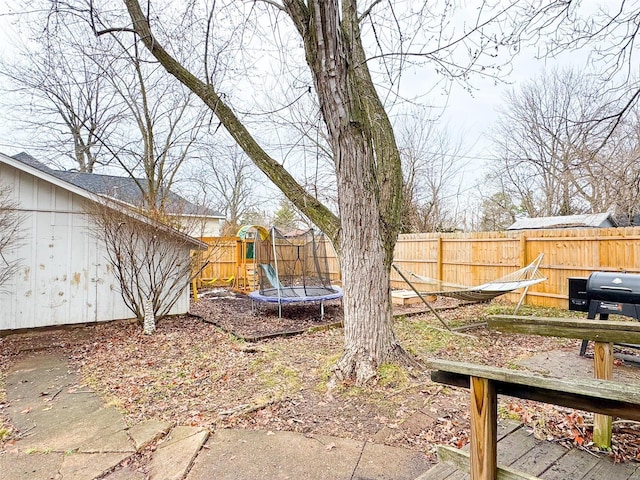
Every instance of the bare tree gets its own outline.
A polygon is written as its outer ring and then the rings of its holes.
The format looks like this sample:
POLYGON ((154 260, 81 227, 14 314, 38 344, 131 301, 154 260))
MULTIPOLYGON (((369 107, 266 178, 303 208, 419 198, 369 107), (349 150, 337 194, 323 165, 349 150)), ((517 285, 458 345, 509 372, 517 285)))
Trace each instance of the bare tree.
POLYGON ((197 148, 205 118, 202 109, 194 106, 194 95, 180 86, 168 82, 147 59, 136 43, 130 47, 115 35, 117 55, 106 62, 104 58, 94 60, 100 64, 102 73, 125 106, 125 111, 131 122, 119 122, 117 131, 98 140, 113 156, 116 162, 135 182, 143 197, 143 207, 147 209, 157 209, 160 213, 164 212, 170 190, 178 178, 182 167, 197 148))
POLYGON ((86 23, 79 20, 75 12, 58 8, 55 15, 43 15, 47 7, 30 14, 29 22, 22 22, 29 27, 30 41, 19 61, 5 62, 3 74, 11 79, 16 89, 31 107, 21 109, 20 121, 37 131, 42 142, 38 148, 47 149, 46 158, 55 157, 55 163, 62 163, 55 155, 61 153, 74 160, 77 171, 91 173, 100 165, 110 164, 125 172, 135 181, 144 200, 145 207, 162 209, 168 192, 177 179, 182 166, 194 151, 204 122, 203 107, 194 105, 195 95, 176 83, 170 82, 149 59, 145 49, 140 50, 132 35, 87 35, 86 23))
POLYGON ((386 362, 413 363, 395 339, 392 323, 389 278, 395 243, 400 230, 403 185, 400 156, 383 100, 394 98, 404 68, 431 63, 448 78, 465 82, 471 74, 496 75, 494 49, 509 45, 513 38, 507 33, 485 32, 486 27, 516 9, 515 4, 502 8, 480 8, 463 23, 471 27, 455 30, 450 5, 419 5, 374 1, 359 7, 355 0, 342 1, 292 0, 252 2, 190 2, 180 18, 169 18, 176 9, 148 1, 143 9, 137 0, 125 0, 129 20, 125 20, 116 8, 100 11, 98 2, 70 6, 75 15, 91 14, 90 24, 98 35, 113 34, 125 39, 132 30, 162 67, 201 99, 247 155, 304 215, 329 236, 339 252, 344 283, 345 349, 335 368, 335 376, 365 383, 376 375, 376 367, 386 362), (236 105, 244 103, 239 86, 245 84, 248 65, 264 65, 264 53, 282 63, 251 85, 251 91, 266 84, 288 80, 295 66, 294 80, 316 95, 335 168, 339 217, 300 183, 264 140, 249 131, 247 117, 236 105), (258 44, 261 54, 249 59, 246 41, 258 44), (380 97, 372 75, 387 83, 386 93, 380 97), (219 34, 224 27, 231 31, 228 37, 219 34), (228 83, 228 75, 234 76, 235 83, 228 83), (225 47, 238 40, 233 49, 225 47), (304 74, 299 68, 304 58, 304 74))
POLYGON ((464 165, 461 154, 461 143, 453 141, 446 131, 437 128, 434 121, 430 119, 423 112, 419 112, 401 116, 398 121, 400 152, 403 165, 404 189, 403 222, 402 233, 441 231, 450 231, 456 228, 459 223, 455 213, 455 202, 459 196, 462 179, 460 173, 464 165))
POLYGON ((107 39, 87 39, 80 45, 70 40, 78 34, 78 29, 71 24, 61 24, 60 29, 53 34, 43 34, 42 22, 30 21, 20 24, 29 30, 28 46, 22 46, 19 54, 2 60, 0 72, 10 82, 5 85, 5 93, 11 93, 12 111, 17 122, 30 132, 30 148, 40 151, 42 156, 61 166, 65 165, 64 159, 71 160, 73 168, 81 172, 92 173, 97 165, 108 165, 113 157, 102 144, 115 130, 117 125, 124 120, 122 116, 124 107, 120 98, 103 75, 102 70, 95 61, 95 57, 104 55, 104 51, 113 46, 107 39))
POLYGON ((258 206, 258 200, 255 193, 259 186, 257 175, 262 173, 257 172, 252 162, 237 145, 218 145, 214 143, 203 150, 207 156, 194 166, 191 178, 199 187, 206 198, 206 202, 212 204, 225 215, 225 231, 229 234, 235 234, 240 226, 243 218, 258 206))
POLYGON ((146 320, 145 331, 155 330, 155 323, 167 315, 193 279, 206 262, 197 255, 190 255, 190 249, 197 247, 196 241, 173 227, 185 228, 183 225, 171 225, 172 220, 169 216, 142 208, 135 210, 112 201, 105 201, 88 206, 87 211, 92 221, 93 232, 97 239, 103 239, 107 253, 107 258, 119 283, 121 295, 125 303, 142 325, 146 320), (148 322, 152 322, 150 330, 148 322))
POLYGON ((612 140, 603 148, 604 139, 610 136, 608 129, 594 120, 606 116, 612 105, 603 94, 600 88, 585 75, 576 71, 567 70, 551 72, 525 84, 519 89, 509 91, 494 134, 494 144, 500 161, 492 165, 493 177, 503 195, 520 206, 529 217, 601 212, 609 207, 601 194, 602 173, 605 165, 609 167, 617 161, 618 149, 612 140))
POLYGON ((591 2, 581 2, 574 0, 553 0, 530 10, 520 20, 523 27, 521 37, 538 46, 541 56, 553 56, 563 51, 591 48, 590 62, 597 69, 598 75, 593 75, 609 85, 610 97, 615 99, 615 107, 607 110, 601 117, 589 119, 600 124, 612 133, 623 120, 637 105, 640 98, 640 80, 637 75, 637 55, 636 46, 640 33, 640 10, 636 2, 628 0, 612 0, 595 4, 591 2))
POLYGON ((9 281, 13 279, 20 265, 20 258, 17 251, 17 248, 23 240, 21 225, 23 218, 18 209, 19 206, 12 196, 12 190, 9 186, 0 184, 0 294, 2 291, 2 287, 9 281))
POLYGON ((619 225, 640 224, 640 115, 635 107, 630 115, 626 115, 621 121, 615 131, 610 134, 605 146, 598 151, 598 155, 594 156, 594 161, 588 165, 585 174, 591 179, 590 186, 590 199, 594 205, 599 205, 599 211, 609 211, 617 221, 619 225))
MULTIPOLYGON (((330 211, 299 184, 287 170, 264 150, 243 124, 207 72, 201 76, 202 70, 191 70, 166 48, 171 39, 162 36, 162 23, 155 20, 161 14, 148 2, 144 11, 136 0, 125 0, 132 23, 118 28, 133 28, 147 48, 166 70, 199 96, 248 155, 300 210, 331 238, 339 253, 344 283, 345 349, 334 370, 338 378, 352 378, 361 384, 374 377, 378 366, 386 362, 412 362, 396 340, 393 332, 389 288, 389 279, 394 247, 401 226, 402 176, 400 157, 391 123, 373 82, 360 24, 371 19, 374 9, 387 14, 385 29, 390 27, 395 16, 392 4, 386 12, 377 1, 360 10, 356 1, 314 1, 289 0, 264 2, 268 14, 287 19, 298 34, 326 128, 336 171, 339 217, 330 211), (159 27, 152 30, 150 19, 159 27)), ((435 50, 423 45, 414 57, 436 62, 449 75, 465 78, 472 71, 479 69, 483 51, 505 40, 483 35, 482 28, 495 17, 481 12, 472 30, 446 38, 450 50, 443 46, 443 35, 435 35, 440 42, 435 50), (459 46, 471 62, 462 67, 451 61, 452 49, 459 46), (470 37, 479 32, 476 43, 470 37)), ((383 64, 396 70, 393 59, 407 58, 408 52, 396 56, 380 54, 383 64)), ((409 18, 428 17, 424 10, 409 18)), ((386 48, 381 39, 376 48, 386 48)), ((216 18, 212 9, 207 18, 216 18)), ((113 30, 113 25, 105 25, 105 30, 113 30)), ((259 4, 252 4, 252 9, 259 9, 259 4)))

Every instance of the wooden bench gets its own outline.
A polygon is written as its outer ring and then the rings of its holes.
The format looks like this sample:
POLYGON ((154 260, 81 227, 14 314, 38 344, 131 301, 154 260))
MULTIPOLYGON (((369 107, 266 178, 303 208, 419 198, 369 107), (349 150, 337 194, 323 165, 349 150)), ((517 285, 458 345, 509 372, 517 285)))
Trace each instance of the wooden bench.
MULTIPOLYGON (((489 329, 505 333, 530 334, 587 340, 594 341, 594 376, 598 379, 613 380, 613 343, 640 343, 640 323, 602 320, 557 318, 551 317, 530 317, 510 315, 496 315, 489 318, 487 323, 489 329)), ((612 420, 610 416, 595 414, 594 419, 593 440, 596 445, 602 448, 611 448, 612 420)))
POLYGON ((518 371, 488 366, 442 360, 429 360, 426 365, 432 369, 431 379, 436 382, 461 387, 470 388, 470 420, 471 424, 470 447, 470 471, 472 480, 495 480, 499 478, 532 478, 525 475, 518 477, 507 469, 501 469, 498 477, 497 452, 497 394, 542 402, 640 421, 640 390, 639 386, 598 379, 571 379, 534 375, 518 371))

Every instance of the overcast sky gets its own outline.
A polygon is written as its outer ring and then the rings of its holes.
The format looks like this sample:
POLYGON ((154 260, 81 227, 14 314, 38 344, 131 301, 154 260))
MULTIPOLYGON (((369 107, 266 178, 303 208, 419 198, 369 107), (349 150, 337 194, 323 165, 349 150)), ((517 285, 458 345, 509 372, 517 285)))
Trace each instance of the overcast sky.
MULTIPOLYGON (((446 105, 442 118, 442 122, 454 137, 460 137, 463 142, 463 147, 459 154, 468 161, 464 190, 469 190, 481 179, 483 166, 491 157, 489 131, 497 119, 497 111, 503 103, 504 93, 510 88, 516 88, 524 82, 541 73, 544 69, 559 65, 566 66, 570 64, 577 66, 586 62, 586 55, 576 55, 574 51, 558 58, 541 60, 535 59, 535 48, 531 47, 522 51, 512 64, 511 73, 504 78, 504 83, 495 84, 493 80, 472 79, 473 92, 469 93, 462 88, 454 85, 448 97, 434 90, 427 101, 438 106, 446 105)), ((11 155, 23 150, 29 150, 29 139, 21 136, 19 130, 13 125, 4 122, 0 128, 0 151, 11 155)), ((0 55, 7 55, 15 41, 15 33, 10 23, 16 17, 8 14, 14 9, 7 0, 0 0, 0 55)), ((415 81, 418 88, 422 87, 420 76, 409 73, 403 81, 410 84, 415 81)), ((10 108, 5 99, 1 103, 10 108)), ((273 196, 274 188, 269 195, 273 196)))

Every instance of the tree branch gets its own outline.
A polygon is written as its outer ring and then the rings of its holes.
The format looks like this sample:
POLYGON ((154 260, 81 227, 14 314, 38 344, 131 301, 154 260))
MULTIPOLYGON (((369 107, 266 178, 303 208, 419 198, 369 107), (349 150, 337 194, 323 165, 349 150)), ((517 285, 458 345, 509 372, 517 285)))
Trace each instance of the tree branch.
POLYGON ((289 200, 306 215, 325 233, 330 237, 335 246, 339 249, 338 237, 339 227, 338 217, 319 201, 308 193, 278 162, 269 156, 248 131, 228 105, 221 98, 212 85, 201 81, 167 52, 154 37, 151 31, 150 26, 137 0, 124 0, 135 30, 140 39, 151 53, 167 71, 195 93, 215 114, 226 129, 246 153, 254 162, 285 194, 289 200))

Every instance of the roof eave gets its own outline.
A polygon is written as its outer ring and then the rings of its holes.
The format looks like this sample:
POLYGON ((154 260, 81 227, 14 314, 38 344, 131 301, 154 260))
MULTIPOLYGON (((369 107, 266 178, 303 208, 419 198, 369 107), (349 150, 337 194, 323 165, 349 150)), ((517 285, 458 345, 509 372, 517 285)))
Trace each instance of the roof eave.
MULTIPOLYGON (((130 205, 123 202, 115 201, 112 197, 97 195, 59 178, 53 175, 1 153, 0 154, 0 161, 18 170, 38 178, 93 202, 113 208, 117 205, 117 209, 129 216, 139 221, 150 222, 151 219, 135 213, 130 205), (105 202, 105 200, 115 203, 115 205, 105 202)), ((185 234, 171 227, 165 225, 168 234, 174 235, 182 238, 200 250, 204 250, 208 248, 207 244, 195 238, 185 234)))

